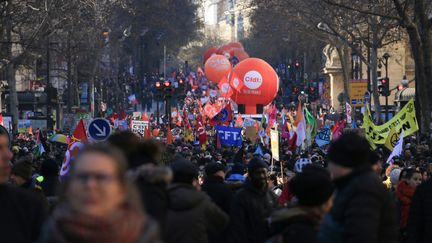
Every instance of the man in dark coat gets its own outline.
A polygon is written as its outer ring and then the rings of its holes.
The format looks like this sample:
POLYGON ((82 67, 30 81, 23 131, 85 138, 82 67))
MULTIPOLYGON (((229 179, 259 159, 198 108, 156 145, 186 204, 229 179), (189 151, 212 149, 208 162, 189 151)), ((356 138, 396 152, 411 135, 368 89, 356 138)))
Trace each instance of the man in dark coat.
POLYGON ((268 189, 267 178, 267 164, 262 160, 258 158, 253 158, 248 165, 248 178, 242 189, 240 189, 234 197, 230 217, 232 223, 230 229, 232 242, 241 243, 262 243, 270 236, 270 232, 268 222, 268 218, 277 207, 278 204, 276 195, 268 189))
POLYGON ((222 233, 228 223, 228 216, 215 204, 211 200, 206 193, 196 190, 199 186, 198 179, 198 171, 194 164, 184 159, 179 159, 170 165, 173 172, 173 182, 168 188, 169 202, 164 239, 166 243, 204 243, 208 242, 208 232, 215 234, 222 233))
POLYGON ((432 242, 432 181, 431 179, 418 186, 414 194, 410 208, 408 221, 407 230, 408 243, 423 243, 432 242))
POLYGON ((0 216, 0 232, 1 242, 21 243, 34 242, 38 239, 46 216, 46 209, 40 199, 35 195, 27 190, 20 188, 12 187, 7 184, 11 170, 10 161, 12 158, 12 154, 9 148, 9 136, 5 128, 0 125, 0 216))
MULTIPOLYGON (((221 163, 215 162, 211 162, 205 166, 205 170, 206 176, 204 182, 202 186, 202 190, 208 194, 215 204, 219 206, 225 213, 229 214, 233 195, 232 191, 229 187, 224 181, 225 175, 225 167, 221 163)), ((223 233, 213 234, 209 232, 209 243, 222 243, 227 241, 227 233, 225 230, 223 233)))
POLYGON ((362 243, 366 242, 371 243, 392 243, 397 242, 397 229, 395 207, 394 202, 389 192, 387 191, 382 182, 372 170, 369 162, 370 150, 368 141, 364 138, 356 134, 351 133, 343 135, 331 145, 328 153, 329 165, 329 170, 333 176, 336 187, 336 193, 332 210, 324 219, 318 237, 318 243, 327 242, 337 243, 339 242, 362 243))
POLYGON ((290 191, 294 194, 298 202, 297 205, 291 208, 285 208, 277 211, 271 216, 270 221, 273 234, 277 234, 269 242, 304 243, 315 243, 321 221, 324 216, 330 209, 332 205, 332 194, 334 190, 334 186, 331 180, 330 175, 327 170, 316 165, 307 165, 303 168, 301 173, 296 174, 289 184, 290 191))
POLYGON ((215 203, 217 205, 228 214, 230 213, 230 210, 232 198, 232 192, 228 185, 224 182, 225 175, 225 171, 224 173, 225 167, 220 163, 216 162, 212 162, 207 164, 205 168, 206 178, 205 176, 204 182, 202 186, 202 190, 207 193, 210 197, 215 203))

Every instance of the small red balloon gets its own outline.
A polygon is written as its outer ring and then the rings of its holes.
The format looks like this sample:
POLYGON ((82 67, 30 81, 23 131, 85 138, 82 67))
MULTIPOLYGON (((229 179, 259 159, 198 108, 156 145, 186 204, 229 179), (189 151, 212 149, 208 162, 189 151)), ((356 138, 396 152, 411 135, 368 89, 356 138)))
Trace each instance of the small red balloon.
POLYGON ((227 77, 230 72, 232 68, 230 63, 228 59, 224 56, 220 55, 214 55, 207 60, 205 64, 205 73, 208 79, 214 83, 214 84, 218 84, 221 80, 222 78, 227 77))
POLYGON ((212 47, 208 48, 204 53, 203 58, 203 63, 205 63, 212 55, 216 54, 217 50, 218 52, 218 47, 212 47))
POLYGON ((231 50, 230 53, 231 58, 235 56, 236 57, 237 57, 239 61, 242 61, 248 58, 249 58, 249 54, 247 53, 242 49, 238 48, 235 48, 231 50))

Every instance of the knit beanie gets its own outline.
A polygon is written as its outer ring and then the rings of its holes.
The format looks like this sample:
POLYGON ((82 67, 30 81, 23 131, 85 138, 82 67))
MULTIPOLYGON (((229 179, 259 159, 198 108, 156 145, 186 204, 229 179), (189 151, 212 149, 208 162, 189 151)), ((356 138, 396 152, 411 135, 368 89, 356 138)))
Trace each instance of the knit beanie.
POLYGON ((205 167, 205 172, 207 176, 213 175, 219 171, 225 171, 225 166, 223 164, 216 162, 209 162, 205 167))
POLYGON ((303 169, 301 173, 296 174, 293 179, 289 183, 289 189, 297 198, 300 205, 313 207, 314 206, 319 206, 326 202, 332 195, 334 190, 334 186, 331 180, 330 175, 325 169, 319 166, 315 165, 306 165, 303 169))
POLYGON ((249 162, 248 167, 248 173, 252 173, 258 169, 263 168, 269 169, 268 168, 267 163, 265 163, 262 159, 255 157, 249 162))
POLYGON ((367 140, 359 135, 354 133, 346 133, 339 138, 331 144, 328 153, 328 158, 331 163, 337 164, 341 166, 351 168, 355 168, 370 164, 370 159, 369 157, 371 153, 370 146, 367 140))
POLYGON ((171 167, 173 174, 173 182, 182 183, 191 183, 193 180, 198 178, 198 170, 196 166, 191 162, 185 159, 180 157, 181 158, 177 158, 171 165, 171 167))
POLYGON ((22 178, 26 180, 30 180, 32 176, 32 167, 31 162, 26 160, 22 160, 15 163, 12 168, 11 174, 22 177, 22 178))

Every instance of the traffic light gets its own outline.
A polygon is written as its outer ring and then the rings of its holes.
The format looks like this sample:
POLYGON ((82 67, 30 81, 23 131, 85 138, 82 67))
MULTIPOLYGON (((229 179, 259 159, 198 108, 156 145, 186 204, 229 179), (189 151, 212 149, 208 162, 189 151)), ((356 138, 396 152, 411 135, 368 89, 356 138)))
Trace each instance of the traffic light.
POLYGON ((380 79, 381 83, 378 87, 379 91, 379 93, 383 96, 387 97, 390 96, 390 87, 389 89, 390 82, 388 77, 380 79))
POLYGON ((162 98, 163 89, 162 82, 158 81, 157 80, 155 84, 156 92, 156 99, 159 100, 162 98))
POLYGON ((164 81, 163 86, 164 86, 165 96, 166 98, 170 98, 171 97, 173 92, 172 85, 170 81, 164 81))
POLYGON ((316 101, 318 98, 317 91, 315 87, 311 86, 308 91, 309 99, 311 101, 316 101))

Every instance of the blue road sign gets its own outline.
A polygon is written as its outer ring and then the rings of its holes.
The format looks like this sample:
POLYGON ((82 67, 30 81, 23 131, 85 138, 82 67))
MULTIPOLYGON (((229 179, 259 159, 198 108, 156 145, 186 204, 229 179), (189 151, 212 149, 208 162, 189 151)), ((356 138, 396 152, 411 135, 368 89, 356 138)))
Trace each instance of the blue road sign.
POLYGON ((102 141, 106 140, 111 133, 111 127, 109 122, 105 119, 100 118, 96 118, 91 121, 88 127, 88 131, 90 138, 96 141, 102 141))

